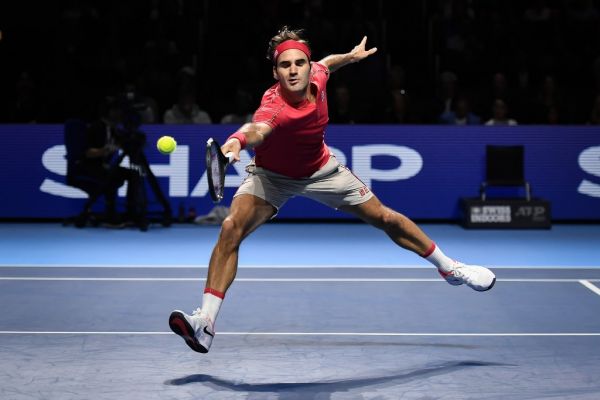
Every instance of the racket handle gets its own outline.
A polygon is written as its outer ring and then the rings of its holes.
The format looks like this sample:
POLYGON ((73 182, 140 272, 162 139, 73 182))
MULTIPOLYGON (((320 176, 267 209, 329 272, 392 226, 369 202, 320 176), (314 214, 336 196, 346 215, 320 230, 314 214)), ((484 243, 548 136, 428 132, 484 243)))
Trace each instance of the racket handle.
POLYGON ((233 152, 229 152, 225 154, 225 156, 228 160, 228 163, 232 163, 234 160, 234 156, 233 152))

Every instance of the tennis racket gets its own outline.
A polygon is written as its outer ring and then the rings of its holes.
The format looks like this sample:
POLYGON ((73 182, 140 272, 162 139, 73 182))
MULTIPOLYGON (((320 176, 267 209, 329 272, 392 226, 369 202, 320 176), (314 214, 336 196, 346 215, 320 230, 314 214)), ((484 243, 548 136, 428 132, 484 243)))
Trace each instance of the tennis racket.
POLYGON ((221 147, 215 139, 211 138, 207 141, 206 156, 206 165, 209 193, 214 203, 219 203, 223 198, 226 168, 234 159, 233 153, 229 152, 225 155, 221 152, 221 147))

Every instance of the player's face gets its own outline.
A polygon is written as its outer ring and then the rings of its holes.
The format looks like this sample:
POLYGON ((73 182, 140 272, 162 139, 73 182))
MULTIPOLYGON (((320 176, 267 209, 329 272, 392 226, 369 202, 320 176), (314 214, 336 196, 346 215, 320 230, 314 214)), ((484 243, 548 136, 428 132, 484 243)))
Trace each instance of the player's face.
POLYGON ((297 49, 290 49, 283 52, 279 57, 276 65, 273 70, 274 78, 279 81, 282 88, 286 91, 292 94, 299 95, 306 93, 309 82, 310 67, 310 63, 305 53, 297 49))

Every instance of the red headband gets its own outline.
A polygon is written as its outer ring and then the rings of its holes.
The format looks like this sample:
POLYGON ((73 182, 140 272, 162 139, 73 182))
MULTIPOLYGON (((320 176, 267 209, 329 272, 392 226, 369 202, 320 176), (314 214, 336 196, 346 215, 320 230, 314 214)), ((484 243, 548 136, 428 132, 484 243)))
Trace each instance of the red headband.
POLYGON ((273 60, 275 64, 279 56, 285 51, 291 49, 297 49, 305 53, 310 62, 311 54, 310 50, 307 45, 301 42, 291 39, 289 39, 279 44, 275 49, 273 56, 273 60))

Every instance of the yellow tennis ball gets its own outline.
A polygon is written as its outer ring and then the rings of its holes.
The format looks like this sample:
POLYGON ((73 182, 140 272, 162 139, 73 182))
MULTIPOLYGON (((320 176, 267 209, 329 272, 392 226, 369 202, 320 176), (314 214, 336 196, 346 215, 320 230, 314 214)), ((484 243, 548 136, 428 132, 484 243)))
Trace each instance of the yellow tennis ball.
POLYGON ((159 152, 163 154, 170 154, 176 149, 177 143, 173 137, 169 136, 163 136, 158 139, 158 140, 156 145, 159 152))

